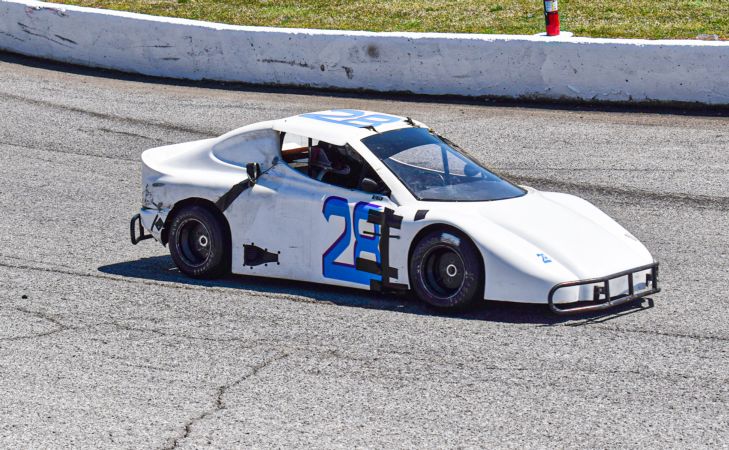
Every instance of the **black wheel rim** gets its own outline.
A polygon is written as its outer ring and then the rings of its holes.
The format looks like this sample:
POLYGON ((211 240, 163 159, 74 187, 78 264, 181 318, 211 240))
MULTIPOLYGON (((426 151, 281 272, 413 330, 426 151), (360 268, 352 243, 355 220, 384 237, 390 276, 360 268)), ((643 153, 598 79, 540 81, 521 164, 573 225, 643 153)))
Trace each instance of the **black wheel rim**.
POLYGON ((201 222, 192 218, 190 218, 183 221, 180 225, 176 243, 180 257, 182 258, 186 265, 193 267, 199 267, 204 265, 210 256, 211 241, 209 232, 206 226, 201 222))
POLYGON ((459 252, 449 246, 442 245, 433 247, 427 251, 423 258, 423 266, 421 271, 423 283, 426 288, 433 296, 441 298, 449 298, 455 296, 461 289, 464 283, 466 271, 464 262, 459 252))

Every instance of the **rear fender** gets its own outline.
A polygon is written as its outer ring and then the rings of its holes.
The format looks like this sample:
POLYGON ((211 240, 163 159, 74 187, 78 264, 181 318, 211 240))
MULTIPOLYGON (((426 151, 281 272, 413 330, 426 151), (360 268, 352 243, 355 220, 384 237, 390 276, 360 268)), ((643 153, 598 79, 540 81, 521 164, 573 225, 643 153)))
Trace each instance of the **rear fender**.
POLYGON ((168 216, 171 210, 169 209, 161 209, 157 210, 153 209, 143 208, 139 212, 143 228, 151 234, 155 240, 164 244, 166 243, 162 236, 166 226, 168 216))

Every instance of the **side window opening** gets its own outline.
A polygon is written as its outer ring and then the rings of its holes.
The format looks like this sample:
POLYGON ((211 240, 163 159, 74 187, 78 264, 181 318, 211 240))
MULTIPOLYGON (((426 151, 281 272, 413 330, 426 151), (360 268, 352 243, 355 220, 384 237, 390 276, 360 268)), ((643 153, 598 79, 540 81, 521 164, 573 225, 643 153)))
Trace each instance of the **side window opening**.
POLYGON ((281 150, 282 158, 289 166, 305 174, 308 174, 308 168, 309 148, 313 145, 317 145, 318 141, 313 141, 308 138, 287 133, 285 133, 282 138, 282 146, 281 150))
POLYGON ((389 190, 369 164, 349 145, 340 146, 310 138, 287 133, 283 135, 281 151, 282 158, 290 167, 318 181, 348 189, 353 189, 385 195, 390 195, 389 190), (377 189, 373 190, 372 183, 362 181, 366 179, 374 181, 377 185, 377 189))

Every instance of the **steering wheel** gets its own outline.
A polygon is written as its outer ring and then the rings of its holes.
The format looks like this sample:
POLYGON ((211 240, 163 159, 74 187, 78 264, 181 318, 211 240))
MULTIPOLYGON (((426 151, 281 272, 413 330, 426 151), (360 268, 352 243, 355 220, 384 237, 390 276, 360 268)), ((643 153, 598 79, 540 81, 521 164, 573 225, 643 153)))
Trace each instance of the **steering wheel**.
POLYGON ((342 175, 347 175, 351 172, 350 165, 344 164, 342 168, 338 169, 333 167, 319 167, 320 171, 316 178, 318 181, 322 181, 325 175, 330 173, 342 175))

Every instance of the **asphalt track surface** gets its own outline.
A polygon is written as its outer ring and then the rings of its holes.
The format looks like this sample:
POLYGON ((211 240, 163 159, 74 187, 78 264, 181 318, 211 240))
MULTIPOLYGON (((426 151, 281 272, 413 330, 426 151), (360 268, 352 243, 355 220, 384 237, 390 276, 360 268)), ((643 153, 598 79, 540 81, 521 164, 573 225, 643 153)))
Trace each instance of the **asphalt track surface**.
POLYGON ((0 448, 75 447, 133 448, 264 447, 727 447, 729 440, 729 118, 710 115, 453 103, 210 85, 183 85, 66 67, 0 53, 0 448), (566 320, 551 315, 546 307, 487 302, 471 313, 444 317, 407 298, 305 284, 240 277, 200 283, 178 275, 164 247, 149 241, 133 247, 128 240, 128 219, 141 206, 140 153, 153 146, 214 136, 249 122, 338 107, 369 109, 408 115, 424 121, 474 152, 491 167, 534 187, 568 192, 585 197, 609 213, 646 244, 661 263, 662 292, 644 303, 607 314, 566 320))

